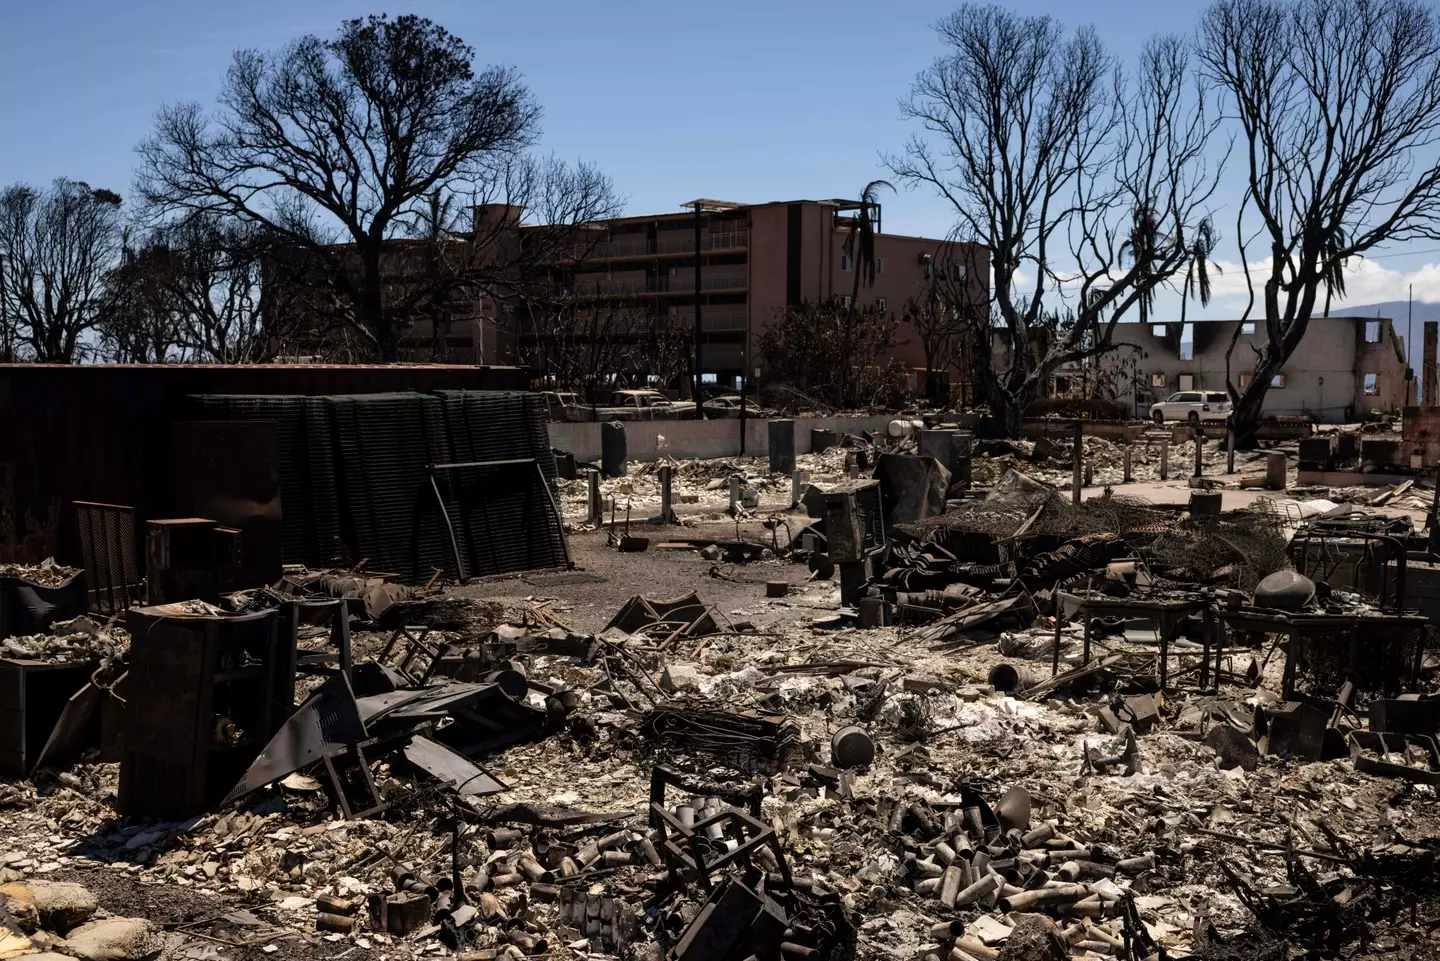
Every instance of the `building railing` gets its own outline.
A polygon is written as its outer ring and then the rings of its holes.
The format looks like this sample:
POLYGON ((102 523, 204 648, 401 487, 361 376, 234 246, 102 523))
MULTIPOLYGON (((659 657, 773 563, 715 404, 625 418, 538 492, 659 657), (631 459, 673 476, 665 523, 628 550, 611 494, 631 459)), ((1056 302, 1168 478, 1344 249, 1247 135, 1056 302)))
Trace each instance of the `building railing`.
MULTIPOLYGON (((702 330, 709 332, 733 332, 746 330, 748 325, 748 315, 747 311, 714 310, 714 311, 702 309, 701 316, 702 330)), ((685 327, 693 327, 694 317, 693 312, 676 312, 671 315, 672 323, 685 327)))
MULTIPOLYGON (((689 274, 667 277, 613 279, 577 283, 573 289, 562 286, 553 289, 552 294, 559 296, 629 295, 634 294, 687 292, 694 291, 694 276, 689 274)), ((702 274, 701 291, 745 289, 749 282, 745 273, 727 273, 723 274, 702 274)))
POLYGON ((744 362, 744 353, 743 348, 738 347, 707 344, 702 347, 701 356, 702 365, 706 369, 721 369, 743 368, 744 362))
MULTIPOLYGON (((676 235, 656 238, 641 237, 616 239, 596 245, 592 254, 594 258, 614 258, 661 254, 678 254, 693 253, 695 246, 693 234, 676 231, 676 235)), ((743 230, 702 235, 700 248, 703 252, 724 250, 745 249, 748 245, 748 234, 743 230)))
POLYGON ((430 363, 464 365, 478 365, 484 363, 483 349, 477 346, 441 346, 438 356, 433 347, 397 347, 397 360, 404 363, 430 363))
MULTIPOLYGON (((743 289, 748 286, 748 276, 744 273, 733 273, 719 274, 701 273, 701 291, 743 289)), ((693 272, 664 278, 655 278, 656 281, 664 284, 661 290, 671 292, 695 291, 693 272)))

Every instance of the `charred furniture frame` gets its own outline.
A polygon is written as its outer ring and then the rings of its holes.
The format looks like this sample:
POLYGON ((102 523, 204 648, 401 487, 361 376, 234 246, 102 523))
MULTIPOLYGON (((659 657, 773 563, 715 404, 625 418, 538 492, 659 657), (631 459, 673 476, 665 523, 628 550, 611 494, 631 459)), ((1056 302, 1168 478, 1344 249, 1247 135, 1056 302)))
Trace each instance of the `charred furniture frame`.
MULTIPOLYGON (((1079 605, 1076 615, 1083 619, 1083 663, 1088 664, 1091 659, 1092 635, 1091 615, 1101 614, 1112 616, 1147 618, 1155 623, 1159 647, 1159 682, 1162 689, 1168 688, 1170 645, 1179 635, 1183 621, 1200 614, 1206 620, 1200 667, 1200 683, 1203 689, 1211 682, 1209 665, 1212 646, 1215 650, 1216 678, 1217 684, 1224 636, 1213 628, 1210 598, 1191 595, 1169 598, 1125 598, 1099 597, 1056 591, 1056 603, 1063 604, 1065 598, 1073 598, 1079 605)), ((1052 657, 1052 676, 1059 673, 1059 631, 1062 618, 1056 617, 1057 642, 1052 657)))

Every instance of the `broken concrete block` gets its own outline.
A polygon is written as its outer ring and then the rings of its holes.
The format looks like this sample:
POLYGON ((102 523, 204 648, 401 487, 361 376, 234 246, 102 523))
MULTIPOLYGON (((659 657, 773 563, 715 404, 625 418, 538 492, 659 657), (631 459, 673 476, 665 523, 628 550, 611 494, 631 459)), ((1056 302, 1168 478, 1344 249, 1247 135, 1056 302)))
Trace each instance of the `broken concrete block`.
POLYGON ((1207 734, 1203 743, 1216 752, 1220 759, 1221 767, 1226 770, 1238 767, 1246 771, 1256 770, 1259 755, 1257 746, 1251 738, 1241 731, 1226 724, 1217 724, 1207 734))
MULTIPOLYGON (((31 901, 0 890, 0 915, 8 919, 9 923, 26 933, 33 933, 41 927, 38 907, 31 901)), ((6 885, 5 888, 22 887, 21 885, 6 885)))
POLYGON ((149 921, 139 918, 109 918, 83 924, 72 931, 63 943, 63 951, 68 955, 88 961, 142 961, 159 953, 163 946, 162 941, 155 933, 149 921))
POLYGON ((1147 733, 1159 720, 1159 705, 1155 695, 1147 694, 1125 696, 1120 718, 1133 726, 1138 733, 1147 733))
POLYGON ((682 691, 697 693, 701 692, 701 676, 695 664, 676 664, 666 665, 659 681, 661 688, 668 694, 673 695, 682 691))
POLYGON ((1103 706, 1097 711, 1101 729, 1110 735, 1118 735, 1122 733, 1125 725, 1108 706, 1103 706))
POLYGON ((94 895, 80 884, 63 882, 31 881, 28 886, 33 895, 42 926, 62 934, 90 919, 99 907, 94 895))
POLYGON ((397 893, 388 897, 384 902, 383 917, 385 930, 392 935, 403 936, 419 930, 430 923, 432 906, 429 898, 424 894, 397 893))

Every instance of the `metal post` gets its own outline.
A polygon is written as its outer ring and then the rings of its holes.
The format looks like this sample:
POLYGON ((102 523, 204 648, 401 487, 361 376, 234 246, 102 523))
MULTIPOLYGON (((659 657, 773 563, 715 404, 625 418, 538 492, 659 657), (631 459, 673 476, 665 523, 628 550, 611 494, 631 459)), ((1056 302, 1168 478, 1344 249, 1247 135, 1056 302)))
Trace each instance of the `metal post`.
POLYGON ((703 419, 702 377, 703 339, 702 323, 701 230, 701 203, 698 199, 694 204, 694 251, 695 255, 694 274, 694 357, 693 390, 695 405, 695 420, 703 419))
POLYGON ((1072 469, 1073 473, 1072 482, 1072 492, 1073 502, 1077 504, 1081 503, 1083 451, 1083 428, 1080 422, 1076 421, 1073 426, 1072 469))
POLYGON ((1160 479, 1163 481, 1168 479, 1168 471, 1169 437, 1161 441, 1160 464, 1160 479))
POLYGON ((1194 476, 1198 478, 1203 476, 1203 451, 1202 446, 1204 437, 1202 428, 1198 426, 1194 428, 1193 437, 1195 449, 1195 459, 1194 476))
POLYGON ((1084 467, 1084 486, 1087 487, 1093 486, 1093 475, 1094 463, 1093 458, 1086 457, 1084 467))
POLYGON ((1420 403, 1427 408, 1437 406, 1437 368, 1437 335, 1440 330, 1440 324, 1435 321, 1425 321, 1423 325, 1423 347, 1421 392, 1420 403))
POLYGON ((1233 425, 1227 428, 1227 465, 1226 474, 1235 474, 1235 433, 1233 425))
POLYGON ((661 501, 661 510, 659 516, 649 519, 650 523, 662 525, 678 523, 678 519, 672 507, 672 493, 673 467, 667 464, 660 467, 659 472, 659 478, 661 501))
POLYGON ((1413 365, 1413 284, 1408 286, 1407 297, 1407 335, 1405 341, 1405 350, 1407 371, 1406 376, 1406 391, 1405 406, 1415 406, 1418 402, 1418 398, 1414 398, 1415 376, 1413 365))
POLYGON ((739 419, 740 423, 739 452, 741 456, 745 456, 746 451, 747 394, 752 371, 750 352, 750 325, 747 305, 746 328, 743 365, 742 369, 740 391, 741 402, 739 419))
POLYGON ((13 347, 6 305, 7 301, 5 283, 5 264, 4 259, 0 257, 0 338, 4 338, 0 342, 0 360, 6 363, 14 362, 13 347))
POLYGON ((842 562, 838 564, 841 592, 841 604, 845 606, 857 606, 862 597, 862 593, 866 580, 866 564, 863 560, 853 562, 842 562))
POLYGON ((1123 483, 1127 484, 1132 482, 1132 453, 1133 447, 1128 444, 1123 448, 1123 483))
POLYGON ((603 505, 601 497, 600 478, 600 472, 592 469, 588 473, 589 495, 589 515, 586 522, 588 526, 599 527, 603 525, 603 505))
POLYGON ((732 475, 729 479, 729 495, 730 505, 729 510, 733 514, 738 510, 741 499, 741 491, 742 487, 740 477, 736 475, 732 475))

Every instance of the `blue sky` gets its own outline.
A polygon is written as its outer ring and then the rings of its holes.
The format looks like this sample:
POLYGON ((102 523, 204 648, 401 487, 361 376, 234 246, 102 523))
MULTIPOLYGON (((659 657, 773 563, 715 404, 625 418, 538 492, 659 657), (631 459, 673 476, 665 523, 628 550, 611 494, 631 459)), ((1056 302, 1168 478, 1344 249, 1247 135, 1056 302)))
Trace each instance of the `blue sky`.
MULTIPOLYGON (((133 151, 161 102, 179 100, 212 101, 233 50, 239 47, 277 48, 302 33, 330 34, 343 18, 378 12, 414 12, 433 18, 474 46, 480 64, 501 63, 520 67, 545 110, 543 147, 564 157, 594 161, 611 175, 632 213, 672 210, 696 196, 747 202, 854 195, 866 181, 885 175, 878 153, 901 146, 909 131, 895 107, 914 75, 940 52, 930 25, 956 4, 902 0, 882 5, 851 0, 735 0, 705 4, 615 1, 506 4, 464 2, 358 3, 339 0, 250 0, 244 3, 69 0, 35 3, 8 0, 0 43, 0 131, 0 183, 45 181, 62 174, 128 194, 135 159, 133 151)), ((1086 5, 1028 0, 1010 5, 1023 12, 1094 23, 1116 54, 1130 60, 1150 34, 1192 29, 1199 9, 1190 5, 1104 0, 1086 5)), ((1352 304, 1405 298, 1405 283, 1417 282, 1417 297, 1440 301, 1440 263, 1440 253, 1386 257, 1364 267, 1352 285, 1352 304)), ((892 232, 942 236, 952 224, 943 205, 927 194, 903 192, 885 199, 884 228, 892 232)), ((1233 224, 1235 196, 1216 199, 1218 220, 1233 224)), ((1227 292, 1208 314, 1227 315, 1238 301, 1227 292)), ((1232 269, 1220 286, 1224 293, 1240 279, 1232 269)))

